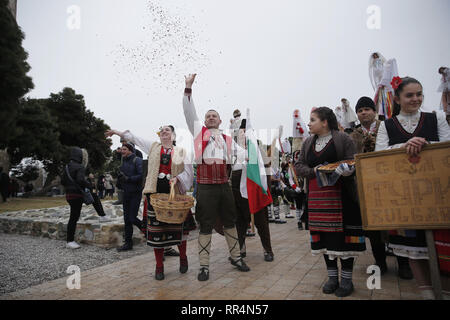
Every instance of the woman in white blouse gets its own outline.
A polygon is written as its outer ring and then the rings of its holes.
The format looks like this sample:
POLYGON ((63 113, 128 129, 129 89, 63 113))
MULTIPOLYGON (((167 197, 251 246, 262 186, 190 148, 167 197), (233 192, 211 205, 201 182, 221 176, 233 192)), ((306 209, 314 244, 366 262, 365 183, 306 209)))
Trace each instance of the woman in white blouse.
MULTIPOLYGON (((393 117, 381 123, 378 132, 375 151, 405 147, 407 155, 417 156, 426 144, 446 141, 450 141, 450 129, 442 113, 428 113, 419 111, 423 101, 423 88, 419 81, 409 77, 401 79, 400 83, 395 90, 393 117)), ((389 232, 389 245, 397 256, 408 257, 412 271, 424 298, 433 298, 430 275, 428 264, 428 252, 424 230, 394 230, 389 232)), ((450 230, 434 230, 436 243, 450 245, 450 230)), ((441 263, 441 273, 450 275, 448 264, 441 263)), ((445 289, 448 278, 444 280, 443 286, 445 289)), ((438 255, 440 249, 437 245, 438 255)))

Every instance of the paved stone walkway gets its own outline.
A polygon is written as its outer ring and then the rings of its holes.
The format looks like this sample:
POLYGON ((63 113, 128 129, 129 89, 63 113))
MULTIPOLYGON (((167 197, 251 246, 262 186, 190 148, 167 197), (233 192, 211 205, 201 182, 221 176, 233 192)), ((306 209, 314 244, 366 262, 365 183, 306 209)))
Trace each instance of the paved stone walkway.
POLYGON ((144 299, 159 300, 325 300, 421 300, 415 280, 401 280, 396 275, 397 268, 395 257, 387 257, 389 270, 381 279, 381 289, 373 290, 367 289, 366 283, 369 276, 365 271, 373 262, 369 241, 367 241, 368 250, 356 260, 353 276, 355 291, 350 297, 344 298, 323 294, 321 289, 327 278, 326 268, 322 256, 315 257, 310 254, 309 231, 298 231, 296 219, 289 219, 287 224, 270 224, 275 261, 265 263, 259 236, 247 238, 247 263, 252 270, 246 273, 240 272, 228 262, 228 253, 225 238, 218 234, 213 234, 209 281, 201 282, 197 281, 198 264, 197 239, 188 240, 189 271, 185 274, 180 274, 178 270, 179 264, 179 257, 166 257, 165 266, 165 281, 154 280, 155 261, 153 251, 149 248, 148 253, 111 264, 86 271, 81 270, 81 288, 69 290, 65 284, 69 276, 1 296, 0 300, 31 299, 57 300, 64 299, 96 300, 125 299, 140 300, 144 299))

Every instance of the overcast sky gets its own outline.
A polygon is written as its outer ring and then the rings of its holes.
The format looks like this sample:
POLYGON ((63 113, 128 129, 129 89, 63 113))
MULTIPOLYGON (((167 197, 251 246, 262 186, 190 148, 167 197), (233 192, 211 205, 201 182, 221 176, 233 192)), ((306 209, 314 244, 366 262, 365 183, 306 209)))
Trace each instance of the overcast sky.
MULTIPOLYGON (((174 124, 180 136, 182 129, 187 129, 181 105, 184 86, 184 74, 198 73, 193 93, 199 118, 210 108, 218 109, 223 122, 221 128, 227 128, 234 109, 238 108, 243 112, 250 107, 252 123, 256 129, 284 127, 284 137, 292 135, 292 114, 294 109, 299 108, 306 123, 312 106, 327 106, 334 109, 343 97, 347 98, 353 108, 360 96, 375 96, 367 73, 369 57, 373 51, 380 51, 387 59, 396 57, 400 75, 416 77, 423 85, 425 97, 424 106, 425 111, 438 109, 440 96, 437 91, 440 81, 439 66, 450 66, 449 18, 450 0, 397 0, 393 1, 361 0, 318 0, 314 1, 286 0, 275 1, 261 0, 155 0, 18 0, 17 20, 26 37, 23 45, 28 53, 35 88, 28 96, 36 98, 44 98, 69 86, 84 96, 88 108, 113 128, 121 130, 129 129, 140 136, 154 139, 156 130, 163 124, 174 124), (368 7, 376 5, 380 10, 380 21, 368 7)), ((118 146, 118 139, 114 138, 114 146, 118 146)))

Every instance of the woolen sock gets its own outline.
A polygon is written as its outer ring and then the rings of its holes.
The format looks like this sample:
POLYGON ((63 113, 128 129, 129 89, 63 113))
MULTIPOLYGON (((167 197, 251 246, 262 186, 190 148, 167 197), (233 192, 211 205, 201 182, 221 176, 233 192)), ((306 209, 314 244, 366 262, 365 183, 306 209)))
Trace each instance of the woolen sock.
POLYGON ((156 261, 156 267, 158 268, 162 268, 163 266, 163 262, 164 248, 154 248, 154 252, 156 261))
POLYGON ((280 220, 280 207, 278 206, 274 206, 274 214, 275 220, 280 220))
POLYGON ((182 244, 177 245, 179 250, 180 256, 180 260, 185 260, 187 258, 186 254, 187 246, 187 242, 188 241, 184 240, 180 243, 182 244))
POLYGON ((205 234, 199 233, 198 240, 199 259, 200 267, 209 267, 209 259, 211 244, 211 240, 212 234, 205 234))
POLYGON ((336 268, 329 268, 327 267, 328 276, 329 278, 328 282, 337 284, 338 282, 338 269, 336 268))
POLYGON ((350 288, 352 285, 352 269, 342 269, 341 272, 341 282, 340 286, 344 288, 350 288))
POLYGON ((233 260, 235 261, 241 258, 240 254, 240 250, 238 242, 238 238, 237 231, 235 227, 227 229, 224 228, 224 234, 229 250, 230 255, 233 260))

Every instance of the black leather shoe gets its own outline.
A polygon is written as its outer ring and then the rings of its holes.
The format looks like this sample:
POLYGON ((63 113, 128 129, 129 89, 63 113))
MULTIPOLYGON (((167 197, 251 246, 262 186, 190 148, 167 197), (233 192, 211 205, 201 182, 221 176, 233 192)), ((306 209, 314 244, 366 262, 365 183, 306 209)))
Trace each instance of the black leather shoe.
POLYGON ((233 266, 236 266, 239 271, 246 272, 250 271, 250 269, 246 264, 242 258, 238 259, 239 260, 234 260, 230 257, 229 256, 229 260, 233 266))
POLYGON ((120 252, 132 250, 133 248, 132 244, 128 243, 126 243, 121 247, 117 248, 117 251, 120 252))
POLYGON ((207 281, 209 278, 209 269, 204 267, 202 267, 199 272, 198 276, 198 280, 201 281, 207 281))
POLYGON ((283 220, 275 220, 275 223, 278 224, 284 224, 288 222, 284 220, 283 220))
POLYGON ((270 262, 274 260, 273 254, 266 252, 264 254, 264 260, 268 262, 270 262))
POLYGON ((405 280, 409 280, 413 279, 413 275, 411 270, 409 266, 410 265, 399 265, 398 272, 399 279, 400 278, 405 280))
POLYGON ((158 280, 164 280, 164 268, 158 268, 157 266, 155 273, 155 279, 158 280))
POLYGON ((303 230, 303 227, 302 222, 298 222, 298 228, 299 230, 303 230))
POLYGON ((180 255, 175 249, 171 248, 167 249, 165 249, 164 252, 164 256, 178 256, 180 255))

